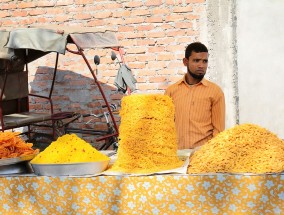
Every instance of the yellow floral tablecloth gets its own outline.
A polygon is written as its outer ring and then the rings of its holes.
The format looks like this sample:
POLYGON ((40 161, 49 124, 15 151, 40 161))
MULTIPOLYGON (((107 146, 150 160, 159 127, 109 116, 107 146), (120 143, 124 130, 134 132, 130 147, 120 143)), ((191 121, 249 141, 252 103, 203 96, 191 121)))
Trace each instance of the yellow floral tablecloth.
POLYGON ((233 175, 225 174, 203 175, 172 175, 138 176, 109 176, 81 177, 11 176, 0 177, 0 214, 62 214, 66 215, 70 214, 74 214, 78 215, 82 214, 137 214, 141 215, 148 214, 222 214, 254 214, 258 215, 263 214, 284 214, 284 174, 258 175, 233 175))

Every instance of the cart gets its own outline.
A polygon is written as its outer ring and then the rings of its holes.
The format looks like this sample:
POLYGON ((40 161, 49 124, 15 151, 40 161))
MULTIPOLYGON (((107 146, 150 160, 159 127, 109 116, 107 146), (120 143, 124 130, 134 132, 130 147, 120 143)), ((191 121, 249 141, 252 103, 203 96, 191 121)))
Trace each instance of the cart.
MULTIPOLYGON (((67 26, 39 26, 35 27, 21 28, 14 29, 8 28, 4 29, 0 29, 0 115, 1 131, 9 130, 14 128, 27 127, 26 134, 30 140, 32 132, 31 125, 38 123, 47 121, 51 122, 52 128, 52 137, 56 137, 55 123, 57 119, 52 117, 61 113, 54 113, 54 109, 52 99, 52 95, 60 56, 68 52, 82 57, 88 68, 104 102, 104 105, 107 109, 114 129, 112 134, 108 134, 99 138, 101 140, 111 137, 118 137, 118 127, 102 87, 97 78, 96 73, 92 68, 84 52, 87 49, 95 49, 100 48, 113 50, 120 55, 120 61, 124 64, 123 49, 119 44, 116 36, 114 32, 107 29, 99 28, 90 28, 67 26), (29 93, 28 84, 28 78, 29 64, 34 61, 52 52, 56 53, 56 57, 55 62, 52 81, 48 96, 37 95, 29 93), (30 109, 29 102, 31 97, 37 97, 47 100, 50 106, 49 113, 37 112, 30 109), (71 43, 75 49, 69 49, 71 43)), ((94 56, 94 63, 99 65, 100 57, 94 56)), ((126 92, 130 93, 129 88, 126 92)))

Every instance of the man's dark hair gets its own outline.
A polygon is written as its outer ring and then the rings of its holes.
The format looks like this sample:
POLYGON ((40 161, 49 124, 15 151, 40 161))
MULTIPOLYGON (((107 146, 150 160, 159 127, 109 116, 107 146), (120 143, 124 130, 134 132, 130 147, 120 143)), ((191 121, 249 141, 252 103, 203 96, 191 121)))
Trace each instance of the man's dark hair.
POLYGON ((197 53, 203 52, 207 52, 208 54, 208 50, 207 47, 203 44, 199 42, 195 42, 190 44, 189 44, 186 49, 185 52, 185 58, 187 58, 188 59, 191 55, 193 51, 197 53))

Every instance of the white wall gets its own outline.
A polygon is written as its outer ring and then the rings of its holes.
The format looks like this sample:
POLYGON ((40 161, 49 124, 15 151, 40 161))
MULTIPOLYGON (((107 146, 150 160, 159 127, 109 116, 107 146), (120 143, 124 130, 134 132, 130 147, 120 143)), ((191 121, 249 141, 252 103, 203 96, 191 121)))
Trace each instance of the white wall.
POLYGON ((254 123, 264 127, 277 134, 279 137, 284 138, 284 89, 283 85, 284 79, 284 0, 238 0, 237 3, 237 57, 238 73, 239 95, 239 117, 240 123, 254 123))
POLYGON ((261 126, 276 134, 284 140, 284 89, 283 85, 284 79, 284 50, 284 0, 207 0, 206 21, 203 22, 203 29, 206 29, 206 35, 210 50, 209 61, 209 69, 207 77, 221 86, 224 91, 226 100, 226 128, 230 128, 236 124, 249 123, 253 123, 261 126))
POLYGON ((223 89, 225 95, 226 105, 226 129, 235 126, 239 121, 238 98, 238 82, 236 50, 236 24, 235 13, 236 9, 234 0, 207 0, 207 19, 204 24, 203 28, 207 30, 207 38, 209 46, 209 65, 207 74, 207 78, 216 83, 223 89))

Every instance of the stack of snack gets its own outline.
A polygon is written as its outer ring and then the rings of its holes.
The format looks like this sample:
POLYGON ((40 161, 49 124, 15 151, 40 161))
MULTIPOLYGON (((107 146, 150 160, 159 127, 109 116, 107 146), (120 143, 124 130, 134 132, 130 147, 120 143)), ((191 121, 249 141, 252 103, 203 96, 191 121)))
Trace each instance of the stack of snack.
POLYGON ((91 145, 80 138, 75 134, 66 134, 50 144, 46 149, 38 154, 31 162, 33 164, 60 164, 86 162, 90 162, 103 161, 110 160, 110 158, 97 150, 91 146, 91 145))
POLYGON ((275 173, 284 171, 284 141, 279 138, 274 134, 266 129, 254 124, 242 124, 222 132, 209 141, 191 156, 188 169, 188 173, 275 173))
POLYGON ((23 140, 22 140, 20 136, 17 136, 21 133, 17 132, 13 132, 8 131, 4 132, 0 132, 0 159, 10 158, 14 158, 27 155, 36 154, 40 151, 37 149, 35 150, 32 148, 33 144, 31 143, 27 143, 23 140))
POLYGON ((174 121, 174 106, 170 97, 165 95, 157 94, 138 95, 123 96, 120 114, 121 118, 121 123, 119 129, 119 145, 117 159, 109 170, 125 173, 151 173, 176 168, 182 166, 183 162, 177 157, 177 138, 174 121))

